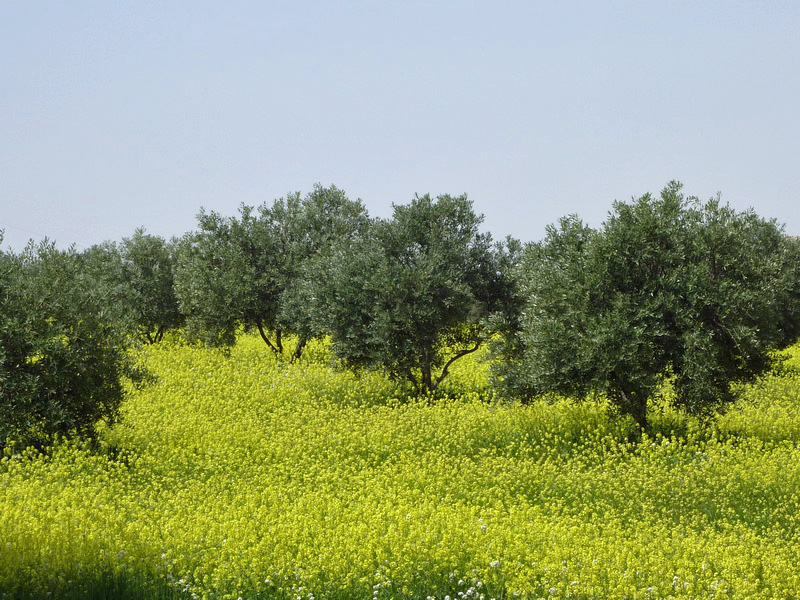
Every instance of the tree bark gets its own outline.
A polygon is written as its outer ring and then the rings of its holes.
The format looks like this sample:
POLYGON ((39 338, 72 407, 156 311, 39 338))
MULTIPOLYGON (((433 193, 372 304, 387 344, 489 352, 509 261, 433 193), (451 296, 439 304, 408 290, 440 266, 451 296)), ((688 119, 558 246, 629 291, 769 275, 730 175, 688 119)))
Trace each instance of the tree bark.
POLYGON ((280 354, 281 352, 269 339, 265 332, 263 327, 260 321, 256 321, 256 325, 261 336, 263 340, 276 354, 280 354))
POLYGON ((300 358, 307 341, 306 339, 302 337, 298 339, 298 342, 293 354, 292 359, 292 363, 300 358))
POLYGON ((618 393, 622 400, 620 408, 632 417, 639 427, 641 432, 645 432, 649 431, 649 424, 647 418, 647 396, 640 393, 632 392, 626 392, 624 386, 615 372, 610 373, 613 387, 611 391, 612 395, 618 393))
POLYGON ((647 405, 646 398, 643 399, 632 393, 633 400, 626 394, 624 390, 619 390, 625 402, 627 408, 627 412, 631 415, 643 433, 649 431, 649 423, 647 417, 647 405))
POLYGON ((421 383, 422 382, 418 381, 411 368, 406 368, 404 371, 407 380, 411 383, 414 388, 416 394, 419 395, 421 394, 421 383))
POLYGON ((425 387, 428 391, 434 391, 435 387, 432 378, 431 368, 429 364, 422 367, 422 380, 425 387))

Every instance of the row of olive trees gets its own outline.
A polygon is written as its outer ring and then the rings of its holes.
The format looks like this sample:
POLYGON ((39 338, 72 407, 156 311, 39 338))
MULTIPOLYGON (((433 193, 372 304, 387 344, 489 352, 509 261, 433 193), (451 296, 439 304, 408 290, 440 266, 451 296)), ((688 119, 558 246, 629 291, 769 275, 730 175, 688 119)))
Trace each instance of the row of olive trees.
POLYGON ((308 195, 293 194, 255 208, 242 205, 238 215, 230 217, 200 211, 197 230, 169 242, 140 230, 120 244, 107 242, 83 252, 86 268, 108 302, 107 311, 122 328, 149 343, 158 342, 167 330, 184 325, 188 336, 214 346, 233 345, 238 330, 255 330, 275 353, 283 355, 285 335, 296 336, 291 359, 299 358, 308 340, 329 335, 338 358, 354 368, 382 367, 393 377, 407 380, 419 391, 435 391, 455 360, 477 350, 491 335, 490 317, 501 314, 512 302, 509 269, 519 244, 493 245, 490 235, 479 232, 481 220, 465 196, 415 197, 408 205, 396 206, 392 219, 371 219, 361 201, 350 200, 340 189, 317 186, 308 195))
POLYGON ((293 195, 257 209, 243 206, 238 217, 225 218, 215 213, 199 214, 199 230, 178 241, 175 274, 176 295, 186 316, 188 333, 212 344, 232 344, 239 327, 257 330, 267 345, 277 353, 283 353, 282 335, 290 332, 298 338, 292 357, 298 359, 308 339, 330 335, 336 356, 352 367, 383 367, 394 377, 407 380, 420 390, 435 391, 454 360, 476 350, 490 335, 483 318, 501 309, 509 293, 503 251, 478 229, 481 221, 465 196, 415 197, 409 205, 397 206, 390 220, 371 219, 361 202, 349 200, 341 190, 317 186, 308 196, 293 195))
POLYGON ((647 402, 667 379, 674 383, 676 404, 700 414, 733 399, 732 385, 758 376, 771 366, 775 350, 795 341, 800 333, 800 245, 783 234, 781 227, 750 212, 738 213, 714 200, 704 203, 682 195, 680 184, 671 183, 656 197, 646 195, 630 203, 616 203, 603 227, 595 231, 572 216, 549 228, 545 240, 524 246, 510 239, 499 245, 478 230, 482 220, 465 196, 416 197, 407 205, 395 206, 391 219, 371 219, 361 202, 349 200, 341 190, 318 186, 304 197, 296 193, 257 208, 243 206, 233 218, 200 211, 197 230, 170 241, 138 231, 118 244, 107 242, 79 254, 32 246, 22 255, 2 254, 3 320, 0 383, 3 387, 2 436, 57 421, 56 432, 112 416, 121 396, 118 377, 126 365, 122 350, 133 339, 155 344, 169 330, 183 326, 189 336, 213 345, 231 345, 240 329, 257 331, 274 353, 283 354, 286 333, 297 338, 290 357, 299 358, 308 339, 329 335, 335 356, 352 368, 380 368, 396 379, 406 380, 420 393, 435 392, 454 362, 493 339, 496 386, 510 397, 526 399, 554 391, 579 398, 600 392, 647 429, 647 402), (66 419, 72 403, 99 406, 100 411, 66 419), (75 373, 56 364, 58 352, 74 357, 75 373), (107 349, 113 347, 108 364, 92 359, 107 349), (70 352, 73 344, 90 344, 85 351, 70 352), (50 366, 58 378, 48 380, 50 366))
POLYGON ((495 336, 496 385, 510 397, 527 398, 554 392, 580 397, 600 392, 646 429, 648 401, 667 379, 673 383, 675 403, 693 413, 703 413, 734 400, 733 385, 754 378, 772 366, 775 349, 784 347, 800 336, 800 254, 797 242, 786 237, 778 224, 749 212, 736 212, 716 199, 704 203, 683 195, 680 184, 671 181, 658 198, 646 195, 629 203, 616 203, 606 222, 596 231, 572 216, 549 228, 545 240, 522 247, 513 240, 494 245, 489 235, 479 232, 481 220, 465 196, 416 197, 407 205, 395 206, 391 219, 370 219, 362 203, 349 200, 340 189, 318 187, 302 199, 299 193, 255 209, 243 206, 238 217, 200 213, 198 231, 184 237, 177 245, 175 290, 190 333, 210 343, 231 344, 238 327, 257 329, 274 352, 283 352, 281 337, 286 331, 297 335, 296 358, 309 338, 330 335, 335 355, 352 367, 382 368, 395 378, 408 380, 419 392, 435 391, 453 363, 495 336))

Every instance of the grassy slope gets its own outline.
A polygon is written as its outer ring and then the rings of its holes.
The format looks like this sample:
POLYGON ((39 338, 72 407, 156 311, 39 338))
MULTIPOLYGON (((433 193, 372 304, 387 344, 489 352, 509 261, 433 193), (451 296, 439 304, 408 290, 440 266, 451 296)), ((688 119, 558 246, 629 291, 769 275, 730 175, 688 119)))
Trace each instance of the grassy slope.
POLYGON ((130 597, 315 598, 473 597, 588 598, 792 598, 800 588, 800 385, 800 355, 796 350, 784 376, 768 378, 746 390, 739 405, 708 428, 666 409, 654 417, 656 429, 682 434, 627 444, 627 422, 608 418, 603 405, 569 403, 504 406, 486 400, 484 365, 465 361, 449 386, 454 399, 434 403, 393 401, 403 390, 377 375, 355 376, 328 368, 324 348, 315 347, 300 365, 278 362, 258 340, 247 337, 227 356, 211 350, 165 345, 144 350, 143 359, 158 378, 152 386, 130 394, 123 425, 104 433, 105 453, 65 444, 48 455, 5 459, 0 468, 0 596, 130 597))

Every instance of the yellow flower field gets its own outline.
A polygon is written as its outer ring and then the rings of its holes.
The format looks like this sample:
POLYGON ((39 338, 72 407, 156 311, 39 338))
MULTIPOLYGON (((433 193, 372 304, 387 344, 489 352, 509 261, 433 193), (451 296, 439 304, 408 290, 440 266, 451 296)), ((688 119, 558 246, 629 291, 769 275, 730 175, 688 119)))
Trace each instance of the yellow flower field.
POLYGON ((800 354, 796 348, 781 372, 744 389, 738 406, 707 424, 654 405, 654 437, 629 442, 630 422, 609 417, 603 403, 541 402, 526 406, 499 403, 487 389, 488 367, 475 358, 456 365, 446 400, 410 401, 401 388, 377 374, 356 375, 334 369, 323 344, 314 345, 297 365, 275 358, 259 339, 245 335, 230 353, 172 343, 143 349, 140 356, 155 378, 146 388, 130 390, 121 425, 102 432, 101 448, 63 442, 44 456, 31 451, 5 456, 0 464, 0 598, 119 597, 342 599, 435 598, 439 600, 535 598, 800 598, 800 354))

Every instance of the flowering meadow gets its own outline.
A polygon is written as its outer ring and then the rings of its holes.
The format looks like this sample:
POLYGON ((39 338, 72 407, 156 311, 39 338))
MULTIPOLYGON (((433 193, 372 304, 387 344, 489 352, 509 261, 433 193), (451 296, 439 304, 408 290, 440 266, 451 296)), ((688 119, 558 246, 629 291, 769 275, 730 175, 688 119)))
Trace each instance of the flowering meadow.
POLYGON ((336 369, 324 344, 312 344, 298 363, 277 358, 258 338, 244 335, 229 353, 169 341, 138 351, 152 379, 141 388, 130 387, 120 425, 102 431, 97 446, 63 441, 43 453, 10 449, 0 464, 0 598, 197 598, 289 600, 431 598, 438 600, 685 598, 800 598, 800 352, 796 347, 780 371, 742 389, 740 401, 727 413, 704 423, 653 402, 653 434, 635 440, 632 422, 611 414, 601 399, 579 403, 562 398, 522 405, 495 400, 488 388, 488 366, 477 357, 458 362, 441 398, 421 401, 377 373, 354 374, 336 369))

